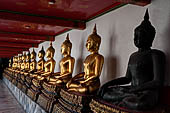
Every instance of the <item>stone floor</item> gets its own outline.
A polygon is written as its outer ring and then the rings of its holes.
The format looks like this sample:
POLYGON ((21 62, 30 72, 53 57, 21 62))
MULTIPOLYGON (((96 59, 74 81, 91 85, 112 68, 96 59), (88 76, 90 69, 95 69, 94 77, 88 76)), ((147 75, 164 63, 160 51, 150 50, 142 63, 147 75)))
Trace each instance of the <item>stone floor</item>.
POLYGON ((25 113, 25 112, 21 106, 17 101, 15 98, 4 83, 2 82, 4 81, 0 80, 0 113, 25 113))

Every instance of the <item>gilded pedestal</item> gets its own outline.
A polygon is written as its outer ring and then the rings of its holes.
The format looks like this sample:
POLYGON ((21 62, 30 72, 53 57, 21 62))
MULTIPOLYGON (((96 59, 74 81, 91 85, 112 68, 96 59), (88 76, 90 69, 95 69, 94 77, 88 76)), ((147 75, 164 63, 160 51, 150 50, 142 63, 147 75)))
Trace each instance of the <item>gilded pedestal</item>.
POLYGON ((41 85, 43 81, 38 80, 36 79, 32 79, 32 83, 30 88, 28 89, 27 94, 32 100, 36 102, 38 98, 38 97, 41 92, 42 87, 41 86, 43 85, 41 85))
POLYGON ((155 110, 147 111, 142 111, 130 110, 127 108, 116 106, 103 100, 95 98, 96 99, 92 99, 92 100, 89 105, 90 105, 90 107, 93 112, 94 113, 167 113, 169 112, 164 112, 164 108, 163 110, 161 106, 160 108, 160 106, 154 109, 155 110))
POLYGON ((60 87, 62 86, 53 85, 55 84, 50 84, 46 82, 45 81, 42 85, 43 89, 42 88, 41 93, 38 98, 37 102, 42 108, 48 112, 51 112, 53 105, 56 100, 59 96, 60 87))
POLYGON ((75 112, 73 113, 88 113, 93 112, 90 109, 89 104, 93 96, 94 95, 87 95, 74 92, 69 92, 65 90, 61 89, 60 94, 61 98, 59 98, 57 103, 54 106, 52 113, 61 113, 58 111, 69 113, 69 112, 71 113, 75 112))

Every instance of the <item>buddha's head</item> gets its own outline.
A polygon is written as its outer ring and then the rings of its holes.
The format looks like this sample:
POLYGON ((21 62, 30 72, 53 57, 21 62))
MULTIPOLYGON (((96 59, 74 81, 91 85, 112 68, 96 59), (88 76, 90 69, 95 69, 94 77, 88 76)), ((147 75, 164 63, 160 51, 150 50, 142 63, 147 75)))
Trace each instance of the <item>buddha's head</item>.
POLYGON ((32 60, 36 59, 36 53, 33 47, 33 50, 31 54, 31 58, 32 60))
POLYGON ((152 26, 150 21, 149 20, 149 16, 148 9, 147 9, 145 14, 144 19, 140 25, 135 29, 134 38, 134 43, 136 47, 141 48, 150 48, 152 45, 153 40, 154 40, 156 32, 154 27, 152 26))
POLYGON ((55 51, 55 50, 52 45, 52 41, 50 44, 50 46, 46 51, 46 57, 50 59, 51 58, 53 58, 55 51))
POLYGON ((22 57, 22 61, 25 61, 26 59, 26 53, 23 53, 22 57))
POLYGON ((26 56, 26 60, 29 61, 30 59, 30 52, 29 50, 26 56))
POLYGON ((16 61, 16 59, 15 61, 16 57, 15 55, 12 59, 14 63, 16 61))
POLYGON ((86 44, 86 47, 88 51, 93 52, 98 52, 100 45, 101 41, 101 37, 97 34, 96 24, 93 30, 93 32, 90 36, 89 34, 86 44))
POLYGON ((72 43, 70 42, 69 38, 69 34, 67 34, 66 40, 62 43, 61 48, 61 53, 65 56, 66 54, 66 56, 71 54, 72 43))
POLYGON ((39 58, 43 58, 45 56, 45 52, 43 46, 41 47, 43 48, 39 51, 38 56, 39 58))
POLYGON ((17 63, 18 61, 18 56, 16 56, 12 59, 15 60, 13 62, 17 63))
POLYGON ((22 62, 22 53, 19 57, 19 61, 22 62))

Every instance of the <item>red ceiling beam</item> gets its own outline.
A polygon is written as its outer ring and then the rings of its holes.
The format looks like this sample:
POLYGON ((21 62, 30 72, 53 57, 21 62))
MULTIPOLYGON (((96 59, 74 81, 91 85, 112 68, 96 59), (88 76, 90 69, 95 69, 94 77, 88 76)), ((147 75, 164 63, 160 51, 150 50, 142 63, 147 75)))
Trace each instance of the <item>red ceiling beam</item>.
POLYGON ((36 35, 24 34, 9 32, 6 32, 0 31, 0 39, 1 37, 6 38, 12 38, 20 40, 28 40, 43 41, 54 41, 55 39, 55 37, 53 36, 40 36, 36 35))
POLYGON ((147 5, 151 3, 151 0, 114 0, 117 2, 126 3, 133 4, 141 6, 143 6, 147 5))
POLYGON ((10 47, 23 48, 37 47, 38 47, 38 44, 28 44, 18 43, 4 42, 1 41, 0 43, 0 47, 10 47))
POLYGON ((85 29, 86 27, 86 25, 84 21, 74 20, 59 18, 48 16, 50 17, 45 16, 33 15, 19 12, 15 12, 3 10, 0 10, 0 15, 1 19, 4 19, 14 21, 19 21, 31 23, 38 24, 43 24, 47 25, 60 26, 71 29, 85 29))
POLYGON ((14 56, 19 54, 17 53, 11 53, 13 54, 7 53, 0 53, 0 56, 4 56, 2 55, 7 56, 14 56))
POLYGON ((0 51, 0 54, 16 54, 20 52, 17 51, 0 51))
POLYGON ((14 51, 18 52, 23 51, 28 51, 30 49, 28 48, 22 48, 10 47, 0 47, 0 51, 14 51))
POLYGON ((0 41, 8 42, 21 43, 27 43, 38 44, 42 42, 45 42, 43 41, 31 40, 27 39, 23 39, 19 38, 20 39, 16 38, 8 38, 0 37, 0 41))
POLYGON ((1 56, 0 54, 0 58, 12 58, 14 56, 8 55, 3 55, 1 56))

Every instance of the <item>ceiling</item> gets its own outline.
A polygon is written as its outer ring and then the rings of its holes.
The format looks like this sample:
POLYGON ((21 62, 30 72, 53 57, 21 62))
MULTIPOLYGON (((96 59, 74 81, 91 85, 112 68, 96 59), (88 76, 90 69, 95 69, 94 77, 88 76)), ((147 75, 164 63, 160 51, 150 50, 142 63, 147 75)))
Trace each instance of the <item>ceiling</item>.
POLYGON ((38 47, 38 44, 47 41, 55 41, 55 36, 68 31, 72 29, 78 29, 82 30, 86 28, 86 22, 87 22, 95 18, 108 12, 116 9, 130 3, 137 5, 144 6, 150 3, 152 0, 0 0, 0 58, 4 57, 9 58, 18 54, 22 53, 22 51, 28 51, 30 47, 38 47))

